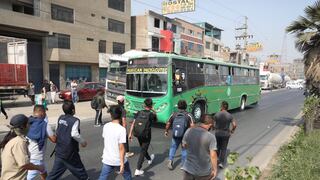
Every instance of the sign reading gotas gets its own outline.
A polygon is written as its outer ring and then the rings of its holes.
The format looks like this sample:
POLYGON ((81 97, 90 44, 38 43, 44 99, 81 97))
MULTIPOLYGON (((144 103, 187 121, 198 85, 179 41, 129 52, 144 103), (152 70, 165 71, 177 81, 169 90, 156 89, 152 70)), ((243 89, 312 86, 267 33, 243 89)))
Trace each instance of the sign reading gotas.
POLYGON ((162 6, 162 13, 163 15, 168 14, 178 13, 187 12, 195 11, 195 0, 170 0, 166 1, 163 1, 162 6))

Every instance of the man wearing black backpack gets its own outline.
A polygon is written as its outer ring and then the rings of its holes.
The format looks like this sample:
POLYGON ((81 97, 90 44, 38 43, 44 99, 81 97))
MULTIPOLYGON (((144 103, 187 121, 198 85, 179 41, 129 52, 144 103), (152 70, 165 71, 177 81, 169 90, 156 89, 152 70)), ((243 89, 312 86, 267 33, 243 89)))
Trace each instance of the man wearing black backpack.
POLYGON ((99 91, 98 91, 96 95, 93 98, 91 102, 91 108, 95 110, 96 110, 95 123, 95 127, 100 127, 102 124, 102 109, 105 107, 107 107, 105 101, 104 96, 104 92, 105 91, 101 90, 99 91))
POLYGON ((152 108, 153 104, 152 99, 148 98, 144 101, 145 107, 145 109, 137 112, 134 118, 134 120, 131 126, 129 135, 129 139, 132 140, 132 133, 138 139, 141 150, 140 149, 140 154, 137 165, 137 169, 135 171, 135 176, 139 176, 144 174, 144 170, 141 170, 143 162, 144 162, 144 156, 148 160, 148 164, 151 165, 154 158, 154 154, 149 155, 148 152, 148 148, 150 144, 151 138, 151 127, 152 123, 157 121, 157 117, 152 108))
MULTIPOLYGON (((169 170, 173 170, 173 161, 176 151, 181 143, 184 135, 187 129, 194 126, 194 121, 192 115, 186 111, 187 105, 186 101, 184 100, 179 100, 178 105, 178 112, 173 113, 170 117, 166 125, 165 134, 166 138, 168 136, 168 132, 170 127, 172 126, 172 141, 171 146, 169 151, 169 155, 168 166, 169 170)), ((182 147, 181 154, 181 168, 186 158, 186 149, 182 147)))

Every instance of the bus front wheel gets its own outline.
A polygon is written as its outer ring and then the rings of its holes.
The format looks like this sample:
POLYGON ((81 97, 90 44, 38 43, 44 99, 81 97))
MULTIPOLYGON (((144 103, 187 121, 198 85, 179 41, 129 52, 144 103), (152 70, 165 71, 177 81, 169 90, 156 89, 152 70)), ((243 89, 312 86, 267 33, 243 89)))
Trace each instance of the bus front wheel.
POLYGON ((201 103, 197 103, 193 106, 193 110, 192 113, 194 117, 196 122, 200 122, 200 121, 204 114, 204 107, 201 103))

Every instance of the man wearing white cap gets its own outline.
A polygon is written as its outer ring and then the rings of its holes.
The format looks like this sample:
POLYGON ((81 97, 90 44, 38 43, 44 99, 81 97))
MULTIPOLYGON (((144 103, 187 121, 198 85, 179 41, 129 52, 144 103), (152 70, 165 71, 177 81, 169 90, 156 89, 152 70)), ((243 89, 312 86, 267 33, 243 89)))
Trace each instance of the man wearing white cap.
MULTIPOLYGON (((126 114, 126 112, 124 106, 124 96, 120 95, 119 96, 118 95, 116 99, 117 101, 119 106, 121 107, 122 111, 122 123, 121 125, 127 130, 126 114)), ((130 157, 134 155, 134 153, 129 151, 129 144, 128 137, 128 133, 126 133, 126 141, 125 145, 126 153, 126 157, 130 157)))

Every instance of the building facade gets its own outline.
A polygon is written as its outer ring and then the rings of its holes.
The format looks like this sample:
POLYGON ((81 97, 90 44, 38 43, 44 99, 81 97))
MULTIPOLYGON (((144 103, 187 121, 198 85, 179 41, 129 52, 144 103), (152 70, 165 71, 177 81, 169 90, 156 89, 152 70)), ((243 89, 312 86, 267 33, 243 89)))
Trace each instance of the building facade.
POLYGON ((149 10, 144 15, 134 16, 131 17, 131 48, 138 50, 144 50, 160 52, 173 52, 179 54, 180 52, 180 35, 181 27, 180 23, 172 19, 149 10))
POLYGON ((106 76, 106 68, 99 68, 99 57, 104 54, 108 53, 113 54, 120 54, 130 49, 131 9, 131 0, 102 0, 90 1, 90 7, 87 0, 13 0, 0 0, 0 35, 27 39, 28 43, 28 61, 29 79, 35 82, 36 86, 40 86, 43 79, 51 80, 61 88, 66 88, 71 80, 86 81, 98 81, 106 76))
POLYGON ((203 22, 199 23, 194 23, 197 25, 203 28, 204 30, 204 36, 203 40, 204 48, 204 57, 215 59, 220 59, 224 61, 228 61, 229 60, 228 52, 221 41, 221 35, 223 30, 216 27, 206 22, 203 22))
POLYGON ((176 18, 174 19, 180 23, 181 23, 182 30, 181 31, 181 54, 184 55, 192 57, 204 57, 204 50, 203 46, 204 46, 203 42, 204 34, 204 30, 203 28, 199 26, 186 21, 178 18, 176 18))

